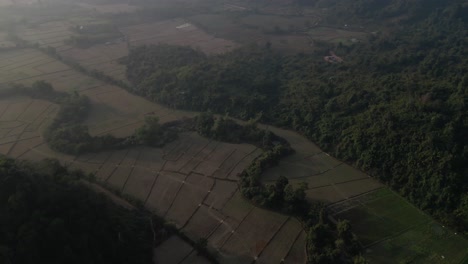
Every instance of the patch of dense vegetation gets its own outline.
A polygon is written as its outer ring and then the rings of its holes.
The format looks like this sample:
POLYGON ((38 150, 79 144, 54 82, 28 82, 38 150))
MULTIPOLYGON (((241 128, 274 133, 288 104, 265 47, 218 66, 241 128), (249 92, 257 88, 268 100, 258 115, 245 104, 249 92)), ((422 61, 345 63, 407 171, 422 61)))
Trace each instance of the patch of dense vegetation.
POLYGON ((467 20, 468 5, 461 0, 448 0, 444 1, 434 0, 365 0, 351 1, 329 0, 304 0, 301 2, 307 2, 321 8, 330 8, 330 14, 327 19, 327 22, 342 24, 342 23, 361 22, 376 23, 380 24, 384 23, 390 19, 390 24, 396 21, 391 19, 396 19, 402 22, 407 23, 416 22, 427 17, 427 15, 436 10, 454 12, 458 18, 467 20))
POLYGON ((79 171, 70 171, 60 165, 57 161, 47 160, 37 164, 18 162, 0 156, 0 263, 10 264, 49 263, 100 263, 152 263, 153 246, 165 238, 158 231, 163 230, 163 223, 146 212, 139 210, 127 210, 115 204, 104 196, 93 192, 79 181, 85 176, 79 171), (158 235, 153 237, 152 230, 156 230, 158 235))
POLYGON ((200 52, 187 47, 173 47, 164 45, 153 47, 140 47, 131 51, 129 57, 122 61, 127 64, 127 75, 129 80, 135 84, 133 91, 154 101, 162 103, 172 107, 203 111, 210 110, 217 113, 228 113, 232 116, 240 117, 245 119, 253 118, 260 112, 271 113, 274 105, 278 103, 279 75, 281 67, 281 57, 272 51, 255 47, 244 48, 222 56, 207 58, 200 52))
POLYGON ((89 99, 85 96, 75 93, 71 94, 55 91, 51 85, 43 81, 36 81, 31 87, 27 87, 19 85, 14 86, 10 89, 5 89, 0 96, 19 95, 31 96, 31 97, 50 101, 60 105, 60 109, 44 133, 44 137, 49 146, 54 150, 64 153, 77 155, 90 152, 94 152, 112 149, 118 149, 138 145, 144 145, 160 147, 169 142, 174 141, 177 137, 177 132, 173 129, 171 124, 160 125, 157 118, 149 116, 145 118, 145 122, 143 126, 135 131, 134 135, 124 138, 117 138, 109 134, 102 136, 90 136, 87 126, 82 124, 88 114, 90 107, 89 99))
MULTIPOLYGON (((245 119, 260 116, 261 121, 297 130, 337 157, 353 164, 386 183, 420 208, 446 223, 466 233, 468 225, 468 185, 466 180, 468 153, 468 80, 466 73, 468 62, 466 51, 467 22, 457 9, 463 2, 454 0, 428 14, 426 9, 424 19, 411 13, 413 24, 400 27, 390 34, 372 35, 367 42, 348 46, 337 45, 336 52, 343 55, 345 62, 340 64, 326 64, 319 56, 283 56, 272 51, 267 47, 248 47, 224 55, 205 58, 198 52, 183 48, 176 49, 165 46, 144 47, 132 50, 126 60, 129 76, 134 85, 133 92, 169 106, 192 110, 211 111, 245 119)), ((329 51, 323 50, 316 53, 326 55, 329 51)))

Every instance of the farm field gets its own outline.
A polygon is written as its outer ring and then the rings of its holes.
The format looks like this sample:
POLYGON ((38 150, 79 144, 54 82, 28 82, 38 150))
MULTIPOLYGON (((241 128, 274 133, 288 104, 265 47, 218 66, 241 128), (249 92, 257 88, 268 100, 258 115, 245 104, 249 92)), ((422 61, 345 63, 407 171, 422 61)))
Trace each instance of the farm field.
POLYGON ((161 122, 165 122, 178 119, 184 116, 190 117, 195 114, 166 108, 152 103, 140 97, 132 95, 118 87, 109 85, 97 80, 84 75, 70 68, 66 65, 40 52, 30 49, 24 49, 22 50, 16 50, 0 53, 0 83, 4 88, 10 83, 19 83, 28 85, 38 80, 44 80, 52 84, 56 90, 68 92, 78 92, 88 96, 91 100, 92 106, 90 117, 85 123, 89 128, 91 134, 96 135, 111 133, 117 136, 127 136, 133 133, 143 122, 145 116, 149 113, 155 114, 159 117, 161 122))
POLYGON ((127 43, 122 41, 117 41, 109 44, 98 44, 86 49, 77 48, 70 46, 65 46, 57 51, 65 59, 77 62, 81 65, 87 68, 97 70, 116 79, 126 81, 125 65, 119 64, 117 60, 127 55, 128 53, 127 43))
POLYGON ((155 249, 154 260, 155 263, 187 263, 206 264, 211 263, 203 258, 197 255, 196 251, 188 244, 180 238, 176 236, 172 236, 155 249))
MULTIPOLYGON (((97 17, 88 17, 72 16, 67 18, 26 26, 22 26, 17 29, 20 38, 44 48, 49 47, 55 48, 57 53, 65 59, 77 62, 86 68, 98 70, 108 75, 120 80, 126 81, 125 70, 125 66, 117 62, 119 59, 128 55, 128 48, 140 45, 161 44, 161 43, 175 45, 190 46, 194 48, 199 49, 207 54, 217 54, 226 52, 238 47, 240 45, 231 41, 209 35, 199 28, 183 19, 175 19, 134 25, 122 27, 118 30, 124 35, 120 39, 110 40, 106 43, 96 44, 88 48, 80 48, 65 44, 65 40, 76 35, 70 28, 82 25, 102 24, 107 22, 97 17)), ((11 43, 4 41, 5 48, 11 43)), ((0 35, 0 46, 2 43, 2 35, 0 35)), ((99 5, 104 8, 107 5, 99 5)))
POLYGON ((17 30, 19 37, 31 43, 37 43, 42 48, 51 47, 55 48, 57 53, 65 59, 76 62, 88 68, 98 70, 117 79, 126 81, 125 72, 125 67, 116 61, 128 54, 127 42, 120 40, 111 41, 105 44, 97 44, 87 48, 81 48, 72 46, 65 43, 69 38, 78 34, 71 31, 70 28, 82 25, 102 24, 106 22, 97 18, 91 18, 78 20, 72 17, 67 20, 62 20, 44 23, 31 27, 23 27, 17 30))
MULTIPOLYGON (((96 174, 97 178, 112 188, 145 201, 146 207, 164 217, 193 239, 204 237, 208 239, 210 248, 219 252, 221 258, 238 263, 243 263, 247 260, 251 261, 260 256, 267 259, 286 258, 293 244, 284 244, 282 240, 293 241, 303 231, 299 222, 266 210, 255 208, 248 202, 243 200, 238 191, 236 181, 227 179, 229 172, 214 178, 214 170, 208 168, 214 167, 221 168, 225 160, 216 155, 209 155, 219 150, 226 152, 238 151, 245 154, 236 156, 237 160, 245 159, 255 148, 251 146, 229 144, 217 142, 213 144, 193 133, 182 134, 179 140, 161 149, 155 149, 144 147, 74 157, 66 155, 57 155, 47 147, 40 137, 40 133, 36 131, 32 139, 39 139, 35 141, 17 135, 15 131, 23 127, 18 121, 23 117, 29 120, 26 113, 33 114, 27 109, 38 109, 37 102, 30 102, 23 98, 13 98, 11 103, 6 106, 12 111, 21 112, 17 117, 6 111, 1 120, 3 136, 0 151, 9 156, 31 160, 39 160, 45 158, 56 158, 72 167, 96 174), (6 120, 16 121, 16 123, 2 123, 6 120), (192 170, 187 170, 187 164, 191 164, 192 170), (252 228, 257 231, 252 233, 252 228), (275 248, 280 248, 279 253, 275 248)), ((250 155, 250 160, 255 157, 250 155)))
POLYGON ((8 40, 6 32, 0 32, 0 49, 10 48, 15 47, 15 45, 12 41, 8 40))
POLYGON ((468 252, 468 242, 462 237, 443 227, 398 195, 364 173, 320 151, 317 146, 298 135, 290 131, 264 126, 269 130, 289 140, 296 153, 281 160, 278 166, 267 170, 263 177, 264 181, 271 182, 281 175, 288 177, 291 183, 296 184, 306 182, 310 188, 306 191, 308 198, 315 201, 319 200, 328 205, 328 209, 334 219, 345 219, 349 220, 362 245, 365 249, 365 256, 372 263, 397 263, 410 261, 416 263, 461 263, 468 252))
POLYGON ((107 13, 115 14, 131 12, 137 11, 136 10, 140 7, 136 6, 122 3, 114 4, 93 4, 81 2, 78 2, 77 5, 84 8, 92 10, 92 11, 104 14, 109 14, 107 13))
POLYGON ((45 47, 50 46, 55 48, 59 48, 65 45, 63 41, 67 39, 74 34, 68 29, 74 25, 66 20, 60 21, 53 21, 42 23, 37 24, 33 26, 25 27, 21 27, 18 31, 18 36, 23 39, 29 42, 34 43, 38 43, 40 47, 45 47))
POLYGON ((233 49, 239 46, 237 44, 228 40, 209 35, 194 25, 183 19, 174 19, 147 24, 143 24, 121 28, 121 30, 128 40, 131 46, 145 45, 162 43, 174 45, 189 46, 200 49, 202 51, 207 54, 219 54, 233 49))

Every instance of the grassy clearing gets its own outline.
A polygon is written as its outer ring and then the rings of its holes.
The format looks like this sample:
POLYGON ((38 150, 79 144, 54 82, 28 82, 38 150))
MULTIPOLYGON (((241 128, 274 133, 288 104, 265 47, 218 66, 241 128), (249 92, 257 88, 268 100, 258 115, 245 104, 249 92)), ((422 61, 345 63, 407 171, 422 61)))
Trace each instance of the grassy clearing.
POLYGON ((451 231, 434 222, 416 227, 407 231, 400 235, 381 242, 367 249, 366 257, 371 261, 378 263, 397 263, 395 262, 390 262, 389 259, 402 263, 410 262, 413 263, 463 263, 462 260, 467 253, 467 242, 460 236, 456 235, 451 231))
POLYGON ((349 219, 353 225, 354 230, 359 235, 362 245, 369 245, 387 237, 390 236, 396 235, 401 232, 416 225, 419 225, 429 221, 428 217, 417 210, 402 198, 396 195, 388 195, 368 202, 364 202, 359 206, 335 215, 337 219, 349 219))
POLYGON ((349 219, 353 225, 353 229, 360 239, 361 243, 367 247, 366 255, 372 262, 381 263, 460 263, 467 251, 468 242, 460 236, 434 222, 431 218, 418 210, 402 198, 387 189, 387 187, 357 198, 354 203, 350 203, 344 206, 333 205, 335 211, 342 211, 335 214, 336 219, 349 219))

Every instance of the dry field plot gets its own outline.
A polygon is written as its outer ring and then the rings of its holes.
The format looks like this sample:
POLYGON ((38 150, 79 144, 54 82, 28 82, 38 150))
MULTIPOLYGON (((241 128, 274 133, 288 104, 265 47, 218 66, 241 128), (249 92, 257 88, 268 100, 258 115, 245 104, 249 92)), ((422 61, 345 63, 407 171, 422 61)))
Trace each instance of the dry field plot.
POLYGON ((145 45, 152 44, 157 44, 161 43, 175 45, 190 46, 194 48, 198 48, 207 54, 217 54, 227 52, 239 46, 231 41, 219 38, 217 38, 206 33, 194 25, 189 23, 182 19, 176 19, 148 24, 144 24, 122 28, 121 31, 125 34, 129 41, 131 46, 145 45))
MULTIPOLYGON (((63 42, 74 34, 69 28, 76 25, 67 21, 59 21, 41 24, 35 28, 26 28, 20 29, 19 37, 33 43, 38 43, 42 47, 50 46, 56 48, 57 51, 63 58, 74 61, 88 68, 98 70, 117 79, 126 80, 125 73, 125 67, 117 62, 118 59, 128 54, 127 44, 123 41, 113 42, 110 44, 98 44, 86 49, 75 47, 66 44, 63 42)), ((43 65, 48 69, 54 67, 54 65, 43 65)), ((1 43, 1 34, 0 36, 0 45, 1 43)))
POLYGON ((7 33, 5 32, 0 32, 0 49, 3 48, 8 48, 15 47, 15 44, 7 39, 7 33))
POLYGON ((287 256, 291 249, 291 245, 293 245, 299 237, 302 234, 303 230, 300 223, 295 219, 289 218, 276 235, 277 239, 274 239, 265 249, 258 258, 257 262, 260 263, 266 263, 264 264, 275 263, 279 259, 285 259, 285 256, 287 256))
POLYGON ((64 41, 73 35, 69 28, 75 25, 65 20, 60 21, 56 21, 48 22, 36 25, 33 27, 25 28, 27 27, 20 28, 18 32, 19 37, 23 39, 32 43, 37 43, 41 46, 49 46, 57 48, 64 46, 64 41))
POLYGON ((136 11, 140 7, 127 4, 120 3, 114 4, 92 4, 81 2, 80 1, 77 5, 83 8, 91 10, 100 13, 107 14, 111 14, 130 13, 136 11))
POLYGON ((53 80, 62 76, 71 74, 72 70, 67 66, 51 58, 40 52, 30 49, 26 49, 22 50, 14 50, 0 53, 0 84, 13 83, 30 83, 36 80, 41 79, 53 80), (43 65, 49 65, 52 64, 50 68, 43 65))
POLYGON ((21 158, 36 148, 44 144, 41 134, 47 123, 57 113, 58 106, 45 101, 31 99, 24 97, 14 97, 10 98, 4 98, 0 99, 0 154, 7 155, 16 158, 21 158))
POLYGON ((65 46, 57 51, 63 58, 74 61, 87 68, 98 70, 114 78, 126 81, 125 66, 117 62, 118 59, 128 55, 127 43, 121 41, 109 44, 98 44, 86 49, 76 48, 69 46, 65 46))

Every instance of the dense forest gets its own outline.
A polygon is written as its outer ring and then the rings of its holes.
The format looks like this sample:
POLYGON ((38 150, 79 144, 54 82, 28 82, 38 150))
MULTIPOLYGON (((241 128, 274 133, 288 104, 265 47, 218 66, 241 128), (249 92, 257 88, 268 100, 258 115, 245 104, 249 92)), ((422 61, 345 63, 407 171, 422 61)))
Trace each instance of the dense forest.
POLYGON ((72 171, 67 169, 54 160, 45 160, 37 164, 15 161, 0 156, 0 263, 9 264, 46 263, 54 263, 58 264, 67 263, 152 263, 153 247, 164 239, 163 232, 158 232, 159 236, 153 236, 152 230, 163 230, 163 223, 144 211, 137 209, 130 211, 115 204, 102 194, 98 194, 81 183, 85 176, 81 171, 72 171))
POLYGON ((461 1, 431 1, 429 5, 422 5, 423 1, 374 1, 366 0, 339 8, 347 8, 349 13, 361 15, 362 19, 375 19, 368 10, 379 10, 392 17, 391 10, 409 8, 405 20, 387 31, 373 34, 365 41, 351 45, 339 44, 333 47, 317 48, 314 54, 283 55, 276 52, 268 45, 264 47, 250 46, 222 55, 207 57, 200 52, 187 47, 153 46, 134 48, 123 61, 127 66, 128 79, 134 84, 133 92, 175 108, 221 113, 244 119, 257 118, 261 121, 297 130, 337 157, 353 164, 389 185, 413 203, 442 221, 466 233, 468 225, 468 185, 466 181, 468 152, 468 78, 465 73, 468 66, 466 45, 467 27, 466 5, 461 1), (345 59, 343 63, 330 64, 323 61, 322 57, 327 54, 330 48, 345 59))

